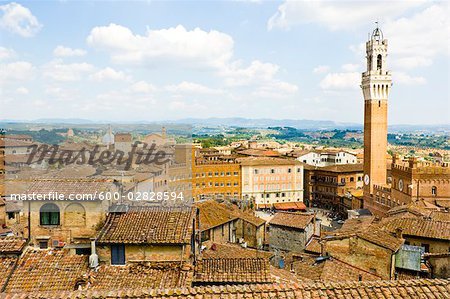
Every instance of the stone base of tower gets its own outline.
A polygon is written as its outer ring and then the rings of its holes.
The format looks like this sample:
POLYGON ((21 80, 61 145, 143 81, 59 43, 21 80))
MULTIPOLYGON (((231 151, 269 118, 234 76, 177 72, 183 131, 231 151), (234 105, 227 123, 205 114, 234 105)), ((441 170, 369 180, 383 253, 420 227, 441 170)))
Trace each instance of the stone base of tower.
POLYGON ((364 194, 363 201, 364 208, 369 210, 374 215, 380 217, 386 217, 389 210, 394 207, 399 206, 396 202, 392 200, 391 195, 391 188, 387 187, 380 186, 374 185, 373 188, 373 194, 367 193, 364 194))

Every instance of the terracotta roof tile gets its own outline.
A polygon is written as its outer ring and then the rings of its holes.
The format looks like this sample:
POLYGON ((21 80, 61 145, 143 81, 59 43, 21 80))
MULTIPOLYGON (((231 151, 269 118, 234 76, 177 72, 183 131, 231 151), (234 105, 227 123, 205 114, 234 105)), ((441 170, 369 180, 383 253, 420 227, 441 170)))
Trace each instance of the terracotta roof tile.
POLYGON ((69 291, 74 290, 77 281, 81 276, 87 272, 87 260, 86 256, 76 255, 70 255, 67 251, 43 250, 30 250, 19 259, 17 267, 14 271, 6 287, 6 292, 29 292, 52 291, 69 291))
POLYGON ((105 224, 97 236, 97 243, 118 243, 141 244, 189 244, 192 230, 192 220, 195 216, 195 208, 189 207, 172 207, 150 206, 131 206, 127 213, 109 213, 105 224))
POLYGON ((429 216, 432 220, 446 222, 450 222, 450 211, 435 211, 431 212, 430 216, 429 216))
POLYGON ((207 200, 207 201, 196 203, 200 213, 200 229, 203 231, 229 222, 238 218, 237 214, 232 206, 228 206, 224 204, 221 204, 213 200, 207 200))
POLYGON ((105 290, 128 289, 151 288, 159 289, 164 288, 184 288, 192 285, 193 273, 193 268, 189 265, 181 264, 178 262, 141 262, 120 266, 102 265, 96 271, 92 271, 89 275, 89 284, 88 288, 94 290, 105 290))
POLYGON ((27 189, 27 194, 38 194, 47 195, 51 192, 57 192, 58 194, 62 194, 66 197, 70 194, 88 194, 97 195, 101 192, 110 190, 112 187, 112 183, 104 181, 84 179, 45 179, 41 180, 37 180, 27 189))
POLYGON ((2 290, 5 285, 7 281, 8 276, 11 274, 18 259, 17 257, 0 256, 0 274, 1 272, 0 279, 0 290, 2 290))
POLYGON ((347 172, 362 172, 363 170, 363 164, 336 164, 338 165, 333 165, 322 167, 318 167, 317 170, 329 171, 334 172, 340 172, 338 173, 347 172))
POLYGON ((415 236, 433 239, 450 240, 450 222, 437 221, 428 219, 414 218, 397 218, 393 219, 385 219, 383 222, 382 227, 391 232, 395 232, 397 228, 401 228, 404 235, 415 236))
POLYGON ((194 299, 214 299, 219 298, 236 299, 240 298, 253 299, 271 298, 296 299, 326 299, 349 298, 355 299, 380 298, 413 299, 417 298, 442 299, 450 297, 450 280, 434 279, 422 279, 417 280, 377 281, 349 282, 303 283, 239 285, 208 286, 179 289, 165 289, 160 290, 148 289, 105 291, 96 291, 50 292, 43 292, 8 294, 0 294, 0 298, 16 299, 31 298, 111 298, 147 298, 160 299, 165 298, 194 299))
POLYGON ((318 254, 321 254, 321 245, 319 242, 320 239, 315 237, 314 237, 310 239, 306 245, 305 250, 305 251, 318 254))
POLYGON ((281 226, 299 229, 303 230, 312 222, 314 218, 314 214, 307 213, 291 212, 279 212, 274 215, 274 217, 269 221, 269 225, 281 226))
POLYGON ((404 244, 404 239, 398 238, 387 232, 372 226, 365 230, 358 232, 357 236, 365 240, 389 249, 395 252, 404 244))
POLYGON ((26 242, 26 240, 22 238, 14 237, 3 237, 5 238, 0 238, 0 254, 5 254, 20 253, 24 249, 26 242))
POLYGON ((357 281, 361 279, 362 281, 373 280, 380 280, 380 277, 364 270, 353 266, 349 264, 334 258, 329 258, 331 259, 326 260, 322 271, 321 280, 324 281, 332 281, 336 282, 345 281, 357 281))
POLYGON ((269 260, 265 258, 204 258, 199 260, 196 267, 196 275, 195 280, 196 282, 211 283, 263 283, 272 282, 269 269, 269 260))

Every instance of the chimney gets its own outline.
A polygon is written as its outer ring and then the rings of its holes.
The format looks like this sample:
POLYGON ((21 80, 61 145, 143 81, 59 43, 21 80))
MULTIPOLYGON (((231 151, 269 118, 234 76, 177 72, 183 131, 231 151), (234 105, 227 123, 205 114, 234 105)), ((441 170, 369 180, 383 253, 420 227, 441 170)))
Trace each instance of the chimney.
POLYGON ((89 264, 90 268, 97 268, 99 264, 98 254, 97 256, 96 251, 95 239, 93 237, 91 240, 91 254, 89 257, 89 264))
POLYGON ((403 234, 403 229, 399 227, 397 229, 396 227, 395 234, 396 237, 401 239, 402 237, 403 239, 403 235, 402 232, 403 234))

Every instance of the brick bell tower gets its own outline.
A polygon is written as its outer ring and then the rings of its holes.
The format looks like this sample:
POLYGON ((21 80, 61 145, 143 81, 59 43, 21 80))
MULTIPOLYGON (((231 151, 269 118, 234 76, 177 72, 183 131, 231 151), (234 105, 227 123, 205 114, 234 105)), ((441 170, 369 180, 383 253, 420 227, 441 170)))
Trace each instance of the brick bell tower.
POLYGON ((386 60, 388 43, 386 39, 383 39, 383 33, 377 26, 370 38, 366 43, 366 50, 367 70, 362 75, 362 81, 361 86, 364 98, 364 198, 368 198, 373 192, 373 185, 386 185, 386 173, 387 135, 387 121, 388 99, 389 94, 392 84, 391 75, 387 68, 386 60))

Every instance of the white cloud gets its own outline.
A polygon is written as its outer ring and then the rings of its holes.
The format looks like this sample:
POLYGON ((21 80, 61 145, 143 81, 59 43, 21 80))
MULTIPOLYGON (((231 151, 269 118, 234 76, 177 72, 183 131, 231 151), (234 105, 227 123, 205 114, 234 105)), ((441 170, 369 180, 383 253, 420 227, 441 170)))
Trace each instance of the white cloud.
POLYGON ((130 88, 130 91, 134 93, 150 93, 156 91, 157 89, 155 86, 144 81, 140 81, 133 83, 130 88))
POLYGON ((319 85, 322 89, 326 90, 330 90, 353 89, 358 89, 361 81, 361 74, 357 72, 347 72, 345 73, 331 73, 327 74, 325 78, 321 81, 319 85))
POLYGON ((82 79, 86 75, 94 71, 95 67, 92 65, 84 62, 82 63, 77 63, 65 64, 60 60, 54 60, 44 66, 43 71, 43 75, 54 80, 59 81, 77 81, 82 79))
POLYGON ((46 94, 55 98, 55 99, 64 101, 65 100, 73 100, 79 94, 78 90, 74 89, 65 88, 57 86, 49 86, 45 88, 45 94, 46 94))
POLYGON ((4 64, 0 65, 0 82, 7 82, 5 81, 11 82, 27 80, 33 78, 35 73, 35 67, 31 63, 24 61, 17 61, 12 63, 4 64))
POLYGON ((230 86, 246 86, 257 83, 266 82, 273 79, 273 78, 278 71, 280 66, 270 63, 264 63, 255 59, 248 67, 242 67, 241 63, 237 62, 233 63, 222 71, 221 70, 221 75, 226 78, 225 83, 230 86))
POLYGON ((389 51, 391 55, 393 67, 398 68, 411 69, 416 67, 427 66, 431 65, 434 58, 438 55, 449 55, 450 25, 449 17, 450 11, 447 3, 441 3, 432 5, 408 18, 402 18, 386 24, 383 30, 385 37, 389 39, 389 51))
POLYGON ((343 65, 342 66, 342 70, 346 72, 354 72, 360 70, 361 66, 362 65, 356 64, 345 64, 343 65))
POLYGON ((22 86, 23 87, 19 87, 16 89, 16 93, 19 94, 25 95, 29 93, 29 90, 26 88, 22 86))
POLYGON ((393 80, 394 82, 398 82, 399 84, 408 85, 421 85, 426 84, 427 80, 423 77, 419 76, 414 77, 402 72, 394 72, 392 76, 393 76, 393 80))
POLYGON ((59 57, 65 57, 84 56, 86 53, 86 51, 82 49, 74 49, 67 47, 61 46, 63 45, 59 45, 54 49, 53 54, 54 56, 59 57))
POLYGON ((10 59, 15 57, 16 56, 16 52, 12 49, 9 49, 4 47, 0 47, 0 61, 10 59))
POLYGON ((320 74, 325 73, 329 71, 330 67, 326 65, 320 65, 318 66, 313 69, 313 73, 318 74, 320 74))
POLYGON ((256 97, 275 98, 279 98, 287 96, 294 94, 299 91, 298 90, 298 86, 297 86, 293 84, 281 81, 276 80, 274 81, 263 85, 258 88, 256 88, 258 89, 251 94, 256 97))
MULTIPOLYGON (((439 55, 449 55, 448 44, 450 37, 450 22, 448 16, 450 13, 449 6, 444 3, 429 6, 409 17, 403 17, 396 20, 387 21, 381 28, 384 34, 384 38, 388 39, 388 50, 389 54, 388 65, 388 69, 400 69, 407 70, 419 67, 424 67, 432 65, 435 58, 439 55)), ((354 52, 360 57, 365 56, 365 43, 350 46, 350 50, 354 52)))
POLYGON ((166 90, 175 93, 181 93, 200 94, 205 94, 209 95, 216 94, 220 94, 222 91, 215 89, 213 89, 203 85, 191 82, 184 81, 180 83, 175 85, 169 85, 165 87, 166 90))
POLYGON ((279 28, 288 29, 292 26, 311 23, 317 23, 326 27, 332 30, 347 29, 352 29, 356 26, 364 25, 375 17, 382 16, 381 22, 400 15, 408 9, 422 4, 424 1, 391 1, 388 3, 384 1, 366 2, 368 1, 350 1, 346 2, 336 1, 305 1, 287 0, 278 7, 278 11, 268 20, 268 29, 279 28))
POLYGON ((102 81, 113 80, 130 81, 132 77, 127 75, 123 72, 119 71, 117 71, 109 67, 103 69, 98 71, 90 76, 90 80, 91 79, 95 81, 102 81))
POLYGON ((30 37, 35 35, 42 27, 42 26, 37 19, 31 12, 29 9, 19 4, 13 2, 11 3, 0 6, 0 10, 3 14, 0 18, 0 27, 5 29, 9 31, 20 35, 24 37, 30 37))
POLYGON ((200 67, 221 67, 228 62, 232 55, 233 45, 233 39, 227 34, 212 30, 208 32, 198 28, 188 31, 182 25, 172 28, 157 30, 148 30, 145 35, 134 34, 129 28, 115 24, 111 24, 107 26, 97 27, 92 29, 87 39, 88 44, 94 48, 108 52, 113 61, 121 63, 128 63, 153 65, 170 62, 181 66, 200 67))

